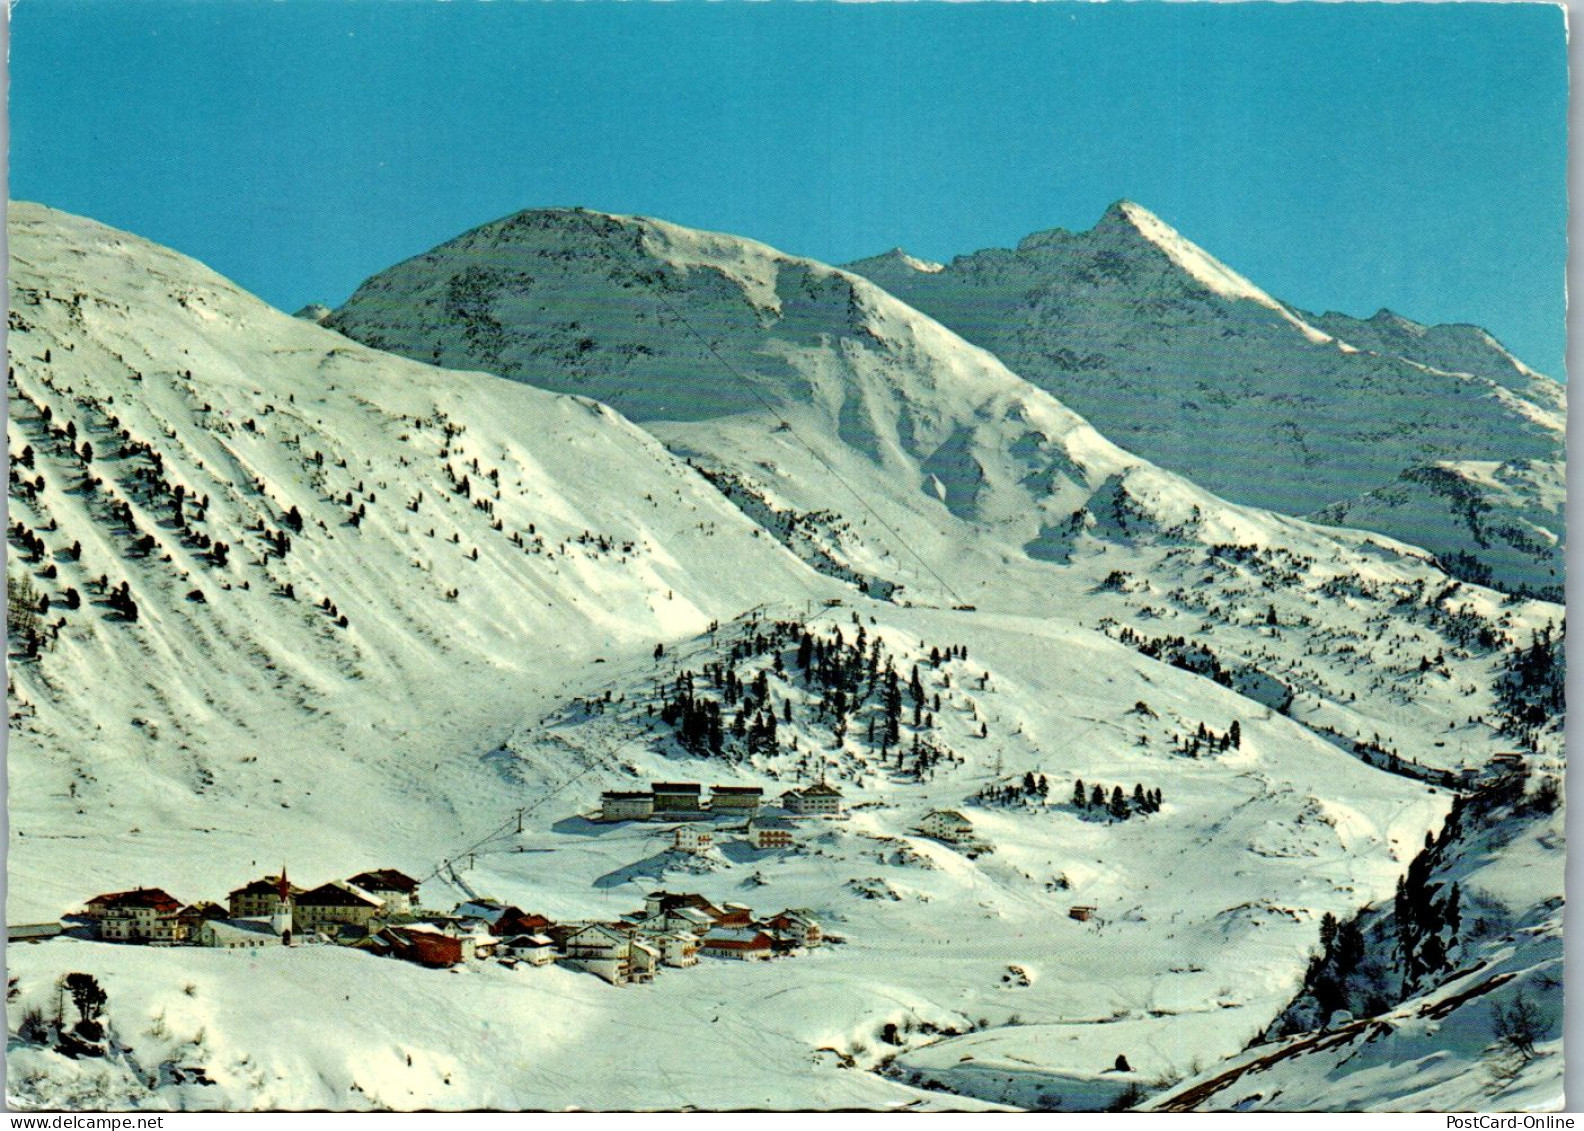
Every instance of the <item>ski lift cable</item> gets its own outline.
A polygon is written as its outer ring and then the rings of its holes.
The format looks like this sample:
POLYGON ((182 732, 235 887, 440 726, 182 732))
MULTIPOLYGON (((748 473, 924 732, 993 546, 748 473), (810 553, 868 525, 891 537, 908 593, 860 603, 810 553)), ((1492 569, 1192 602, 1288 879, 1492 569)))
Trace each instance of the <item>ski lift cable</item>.
MULTIPOLYGON (((896 542, 907 551, 959 606, 967 603, 906 539, 875 510, 857 489, 850 484, 812 444, 802 437, 759 389, 717 350, 715 346, 652 284, 644 280, 652 295, 703 347, 777 422, 778 428, 782 428, 795 438, 832 477, 836 479, 896 542)), ((596 238, 604 239, 602 235, 589 219, 585 209, 572 209, 573 214, 577 216, 596 238)))

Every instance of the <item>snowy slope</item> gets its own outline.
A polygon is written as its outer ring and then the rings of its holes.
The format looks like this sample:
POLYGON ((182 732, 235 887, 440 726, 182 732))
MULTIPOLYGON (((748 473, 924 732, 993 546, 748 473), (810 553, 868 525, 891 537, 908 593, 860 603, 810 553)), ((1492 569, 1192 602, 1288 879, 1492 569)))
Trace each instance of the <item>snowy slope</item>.
POLYGON ((1511 460, 1507 461, 1446 461, 1405 470, 1394 482, 1352 499, 1334 503, 1312 516, 1318 521, 1366 529, 1397 532, 1400 537, 1436 552, 1445 567, 1454 575, 1560 601, 1564 591, 1566 484, 1566 465, 1560 460, 1511 460))
POLYGON ((687 634, 773 595, 824 592, 822 583, 651 439, 607 408, 479 374, 445 373, 372 351, 270 308, 188 259, 108 228, 29 204, 11 206, 11 519, 43 539, 44 555, 31 563, 13 536, 9 566, 52 600, 45 623, 66 622, 38 661, 11 660, 11 920, 58 914, 94 889, 123 887, 136 867, 141 881, 184 887, 212 877, 213 857, 275 860, 288 846, 306 869, 356 851, 394 853, 393 865, 417 867, 454 838, 495 777, 476 757, 517 722, 525 698, 601 652, 687 634), (93 582, 128 583, 140 615, 131 623, 110 608, 93 582), (186 532, 174 525, 176 487, 184 488, 186 532), (215 565, 205 544, 228 543, 227 564, 215 565), (281 531, 291 539, 284 558, 269 549, 281 531), (80 609, 64 609, 67 588, 81 595, 80 609))
MULTIPOLYGON (((12 655, 10 921, 52 918, 100 890, 161 883, 185 899, 212 898, 284 860, 304 880, 393 865, 423 877, 429 905, 486 892, 563 919, 618 915, 658 886, 771 909, 809 906, 842 941, 810 956, 754 967, 716 961, 625 990, 560 970, 427 972, 380 958, 308 948, 256 957, 60 941, 18 951, 12 1025, 69 970, 92 970, 107 987, 118 1054, 100 1065, 13 1043, 13 1093, 29 1105, 182 1107, 702 1107, 1085 1106, 1109 1093, 1104 1069, 1125 1052, 1145 1082, 1238 1052, 1297 992, 1319 917, 1383 898, 1451 800, 1423 779, 1509 748, 1496 687, 1511 652, 1562 609, 1453 582, 1410 547, 1231 505, 1112 446, 1073 413, 935 323, 854 277, 740 240, 621 218, 534 212, 488 227, 368 285, 362 337, 462 368, 484 363, 522 380, 629 403, 699 474, 609 408, 485 375, 405 361, 265 307, 191 261, 95 224, 32 206, 12 206, 12 460, 34 448, 12 485, 13 568, 49 592, 67 627, 36 662, 12 655), (782 788, 824 771, 856 804, 850 820, 802 826, 794 852, 753 852, 732 831, 703 863, 670 854, 664 825, 596 825, 583 819, 601 790, 664 777, 782 788), (940 754, 923 774, 877 755, 858 706, 843 735, 794 663, 795 645, 731 656, 775 622, 852 639, 859 626, 940 702, 901 726, 940 754), (729 662, 792 711, 773 751, 702 758, 682 748, 658 717, 668 680, 729 662), (1163 790, 1161 811, 1114 822, 1065 802, 1077 780, 1163 790), (964 810, 996 850, 974 856, 919 835, 918 819, 939 806, 964 810), (955 1040, 989 1041, 1040 1079, 939 1071, 955 1040), (983 790, 1044 774, 1052 790, 1038 805, 986 803, 983 790), (125 622, 86 585, 101 573, 130 583, 140 617, 125 622), (174 524, 176 482, 187 527, 231 544, 227 566, 210 565, 174 524), (295 505, 305 520, 284 558, 265 551, 295 505), (1242 742, 1212 750, 1195 735, 1236 725, 1242 742), (180 1066, 201 1065, 214 1086, 175 1081, 180 1066), (1100 909, 1088 925, 1065 917, 1075 902, 1100 909), (60 612, 65 586, 82 591, 83 609, 60 612), (131 507, 136 536, 105 499, 131 507)), ((1532 738, 1554 757, 1559 729, 1532 738)))
POLYGON ((1315 1026, 1312 998, 1303 998, 1281 1020, 1293 1033, 1252 1046, 1248 1051, 1150 1101, 1155 1110, 1404 1110, 1414 1111, 1561 1110, 1563 866, 1564 834, 1561 809, 1535 802, 1538 790, 1516 782, 1517 798, 1497 799, 1500 787, 1476 795, 1456 826, 1456 835, 1438 845, 1428 874, 1438 903, 1458 888, 1462 911, 1441 936, 1450 939, 1448 968, 1424 979, 1404 995, 1398 990, 1398 916, 1388 902, 1359 916, 1365 947, 1361 985, 1374 983, 1391 1004, 1362 1005, 1324 1026, 1315 1026))
MULTIPOLYGON (((1317 916, 1381 896, 1447 801, 1413 782, 1372 770, 1245 699, 1086 633, 1011 621, 979 626, 954 613, 860 605, 886 622, 872 629, 905 664, 920 657, 917 641, 968 643, 969 659, 926 668, 925 683, 945 704, 930 740, 955 747, 965 760, 916 782, 851 746, 838 756, 796 680, 775 680, 774 694, 791 698, 802 750, 826 749, 830 776, 857 806, 850 820, 800 822, 793 852, 753 852, 727 824, 716 826, 723 848, 702 864, 670 855, 665 825, 596 825, 579 818, 597 796, 596 778, 535 813, 519 836, 508 829, 459 866, 467 886, 564 919, 629 912, 658 886, 766 908, 809 906, 840 941, 813 955, 759 967, 717 962, 665 974, 651 987, 620 990, 557 970, 425 972, 375 958, 304 950, 263 960, 74 943, 27 948, 13 966, 23 986, 16 1013, 41 1000, 64 970, 89 968, 103 975, 113 1024, 146 1073, 161 1064, 202 1065, 215 1088, 139 1090, 123 1079, 74 1084, 155 1107, 183 1103, 225 1106, 893 1106, 927 1101, 971 1108, 976 1099, 938 1095, 888 1070, 884 1026, 896 1024, 910 1045, 973 1029, 1015 1044, 1036 1026, 1062 1025, 1068 1041, 1021 1050, 1053 1067, 1052 1094, 1063 1094, 1062 1070, 1080 1073, 1112 1061, 1122 1040, 1141 1071, 1162 1072, 1233 1052, 1290 998, 1317 916), (1063 803, 1074 777, 1162 788, 1163 811, 1118 824, 1080 815, 1063 803), (975 859, 914 831, 926 810, 959 804, 996 850, 975 859), (977 806, 966 800, 984 784, 1033 770, 1055 779, 1051 805, 1008 808, 977 806), (1207 715, 1219 729, 1242 720, 1243 745, 1222 756, 1195 758, 1172 752, 1166 738, 1207 715), (246 1002, 280 984, 280 1001, 314 1000, 316 1009, 272 1009, 266 1026, 246 1002), (1100 919, 1081 925, 1064 914, 1077 901, 1099 906, 1100 919), (247 994, 226 971, 248 961, 247 994), (592 1056, 617 1044, 626 1050, 617 1063, 592 1056), (974 718, 990 722, 991 739, 975 739, 974 718), (1028 986, 1007 983, 1013 965, 1029 975, 1028 986), (1154 718, 1131 709, 1147 698, 1154 718)), ((768 784, 809 779, 792 750, 739 765, 687 757, 659 735, 645 709, 653 673, 717 658, 761 622, 735 622, 655 663, 635 657, 606 673, 616 706, 529 718, 504 748, 512 765, 529 774, 546 742, 606 764, 605 783, 659 777, 768 784)), ((37 1048, 12 1054, 34 1097, 61 1096, 87 1071, 37 1048)), ((813 630, 855 632, 851 621, 824 619, 813 630)))
MULTIPOLYGON (((1282 304, 1135 204, 1120 201, 1088 232, 1047 231, 1029 236, 1014 250, 991 249, 958 258, 941 270, 919 271, 895 252, 849 266, 1003 359, 1010 368, 1073 407, 1119 444, 1234 500, 1302 515, 1376 489, 1411 468, 1449 460, 1562 462, 1566 394, 1559 384, 1530 371, 1477 327, 1422 327, 1384 312, 1369 321, 1307 314, 1282 304)), ((1497 584, 1534 587, 1534 573, 1562 575, 1563 524, 1540 498, 1519 519, 1544 531, 1546 548, 1519 562, 1504 554, 1486 554, 1468 532, 1441 524, 1430 529, 1454 540, 1426 545, 1436 553, 1471 552, 1492 568, 1497 584)), ((1375 511, 1376 529, 1410 543, 1427 529, 1416 514, 1375 511)))

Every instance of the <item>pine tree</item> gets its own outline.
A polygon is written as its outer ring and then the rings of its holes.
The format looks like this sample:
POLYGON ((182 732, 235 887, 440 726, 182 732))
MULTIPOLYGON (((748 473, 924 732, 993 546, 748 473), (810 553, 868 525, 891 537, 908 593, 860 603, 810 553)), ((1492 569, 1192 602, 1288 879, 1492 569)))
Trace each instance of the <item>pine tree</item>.
POLYGON ((1085 791, 1085 787, 1082 779, 1078 779, 1075 784, 1072 804, 1077 808, 1082 809, 1087 807, 1087 797, 1085 791))
POLYGON ((1450 936, 1454 941, 1458 938, 1461 926, 1461 904, 1460 887, 1455 882, 1450 885, 1450 893, 1442 908, 1441 917, 1450 930, 1450 936))
POLYGON ((1106 807, 1107 803, 1106 793, 1103 786, 1096 784, 1092 790, 1090 798, 1090 806, 1097 809, 1102 809, 1106 807))
POLYGON ((1324 912, 1319 929, 1319 940, 1324 954, 1329 955, 1333 950, 1336 938, 1338 924, 1335 915, 1330 912, 1324 912))
POLYGON ((1117 819, 1125 819, 1129 814, 1125 797, 1120 786, 1116 786, 1112 793, 1109 806, 1109 815, 1117 819))
POLYGON ((1338 972, 1345 976, 1358 968, 1362 963, 1366 953, 1364 937, 1356 919, 1351 919, 1335 927, 1334 941, 1335 965, 1338 972))

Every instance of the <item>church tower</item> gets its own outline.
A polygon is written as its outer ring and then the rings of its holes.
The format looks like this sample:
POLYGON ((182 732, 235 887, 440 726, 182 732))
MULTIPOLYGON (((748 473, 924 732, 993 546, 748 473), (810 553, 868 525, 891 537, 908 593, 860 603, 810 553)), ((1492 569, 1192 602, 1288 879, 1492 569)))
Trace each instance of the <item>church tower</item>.
POLYGON ((292 939, 293 913, 293 903, 286 868, 283 863, 277 886, 277 902, 271 918, 272 929, 279 935, 284 945, 290 946, 292 939))

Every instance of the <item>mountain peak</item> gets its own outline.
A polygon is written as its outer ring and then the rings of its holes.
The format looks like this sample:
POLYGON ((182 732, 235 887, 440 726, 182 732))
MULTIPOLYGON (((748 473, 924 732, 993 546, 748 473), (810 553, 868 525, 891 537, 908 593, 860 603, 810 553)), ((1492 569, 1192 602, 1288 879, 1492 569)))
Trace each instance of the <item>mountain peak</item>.
POLYGON ((944 265, 913 256, 898 245, 885 252, 849 263, 843 269, 862 275, 873 273, 907 273, 936 274, 945 270, 944 265))
POLYGON ((1123 198, 1112 203, 1103 214, 1100 225, 1123 223, 1130 225, 1142 232, 1153 226, 1170 230, 1159 217, 1146 208, 1133 201, 1123 198))
POLYGON ((1386 307, 1381 307, 1368 321, 1377 325, 1393 328, 1417 335, 1421 335, 1427 330, 1426 326, 1400 315, 1386 307))
POLYGON ((1116 240, 1133 246, 1141 239, 1159 251, 1204 288, 1223 298, 1253 302, 1276 312, 1316 344, 1332 342, 1331 336, 1305 323, 1282 304, 1239 273, 1219 261, 1147 209, 1124 198, 1111 205, 1090 234, 1094 238, 1116 240))

